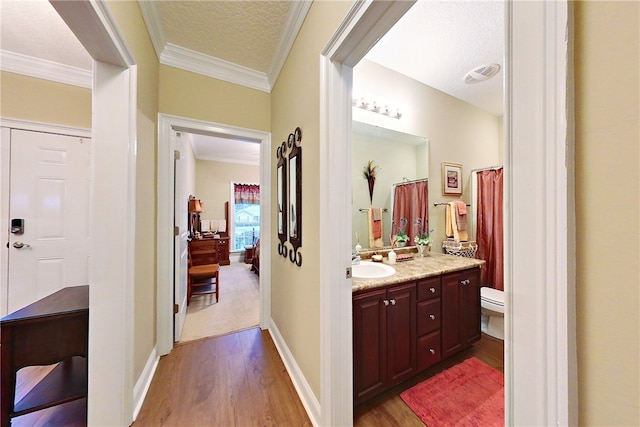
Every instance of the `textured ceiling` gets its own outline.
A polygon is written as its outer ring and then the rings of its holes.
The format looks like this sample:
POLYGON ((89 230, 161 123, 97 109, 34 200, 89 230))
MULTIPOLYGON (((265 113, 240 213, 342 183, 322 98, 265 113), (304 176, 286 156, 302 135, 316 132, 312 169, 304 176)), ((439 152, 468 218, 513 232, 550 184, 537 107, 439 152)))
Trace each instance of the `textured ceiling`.
POLYGON ((92 70, 92 59, 49 2, 44 0, 33 1, 0 0, 0 49, 7 51, 88 70, 92 70))
POLYGON ((169 43, 255 70, 266 73, 269 69, 284 28, 291 2, 287 1, 160 1, 155 4, 158 9, 165 38, 169 43))
POLYGON ((502 115, 503 107, 503 70, 485 82, 473 84, 464 84, 464 75, 476 67, 491 63, 496 63, 503 67, 504 63, 504 3, 499 1, 474 0, 472 1, 418 1, 401 19, 376 45, 367 55, 367 59, 412 78, 485 110, 497 115, 502 115))

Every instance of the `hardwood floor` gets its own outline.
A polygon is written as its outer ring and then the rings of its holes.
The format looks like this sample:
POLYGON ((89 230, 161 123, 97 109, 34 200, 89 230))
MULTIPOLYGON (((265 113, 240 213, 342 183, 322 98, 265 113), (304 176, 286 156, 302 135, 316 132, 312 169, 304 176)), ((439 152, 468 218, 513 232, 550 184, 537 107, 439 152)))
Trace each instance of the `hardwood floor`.
MULTIPOLYGON (((170 355, 162 357, 139 415, 132 427, 162 426, 312 426, 268 332, 253 328, 232 334, 189 342, 176 346, 170 355)), ((359 427, 374 426, 424 426, 399 396, 401 392, 426 379, 472 356, 503 372, 503 342, 483 334, 482 339, 471 348, 429 369, 420 375, 354 408, 354 425, 359 427)), ((14 419, 13 426, 86 426, 85 401, 71 402, 65 411, 58 407, 14 419)), ((31 372, 31 380, 36 380, 48 372, 47 368, 31 372)), ((23 393, 32 386, 26 376, 19 393, 23 393)))
POLYGON ((504 372, 504 364, 503 360, 504 346, 502 341, 483 334, 481 340, 472 347, 428 369, 423 373, 368 401, 354 408, 354 426, 360 427, 375 426, 425 426, 422 422, 411 410, 400 397, 400 393, 448 368, 452 367, 466 359, 474 356, 494 368, 504 372))
POLYGON ((223 336, 191 342, 176 346, 171 353, 161 359, 148 393, 134 427, 157 426, 312 426, 309 419, 268 332, 254 328, 223 336))

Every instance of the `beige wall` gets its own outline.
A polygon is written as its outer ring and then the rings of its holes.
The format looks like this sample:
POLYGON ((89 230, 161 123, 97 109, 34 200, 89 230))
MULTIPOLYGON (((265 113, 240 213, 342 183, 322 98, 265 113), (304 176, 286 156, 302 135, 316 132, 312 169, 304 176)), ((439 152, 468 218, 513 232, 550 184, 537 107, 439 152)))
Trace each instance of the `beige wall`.
MULTIPOLYGON (((272 317, 281 333, 316 397, 320 399, 320 363, 319 250, 318 225, 319 221, 319 72, 319 59, 321 51, 351 6, 352 2, 313 2, 302 28, 272 92, 271 114, 272 141, 275 147, 299 126, 302 130, 302 189, 302 244, 303 264, 298 267, 272 250, 271 278, 272 296, 272 317)), ((276 182, 276 153, 271 157, 272 183, 276 182)), ((273 241, 277 243, 275 214, 272 218, 273 241)), ((271 202, 273 206, 277 205, 274 191, 271 202)))
POLYGON ((581 425, 640 425, 640 274, 639 225, 640 213, 639 140, 640 53, 639 32, 640 2, 579 2, 575 3, 576 180, 577 262, 577 331, 579 386, 579 420, 581 425))
POLYGON ((234 182, 258 184, 260 181, 258 165, 249 165, 224 162, 201 160, 196 160, 196 192, 195 196, 203 202, 205 211, 201 216, 201 220, 225 219, 225 202, 230 201, 230 182, 234 182))
POLYGON ((270 94, 257 90, 211 78, 165 65, 160 65, 160 113, 202 120, 256 130, 270 131, 270 94))
POLYGON ((110 1, 108 5, 116 20, 129 48, 133 54, 137 65, 137 146, 136 191, 135 285, 134 326, 134 358, 133 381, 137 381, 156 343, 156 280, 155 276, 156 266, 156 165, 156 137, 158 106, 158 62, 150 40, 137 1, 110 1))
POLYGON ((503 163, 502 119, 435 89, 369 61, 363 60, 354 69, 354 94, 370 94, 376 98, 382 98, 402 107, 402 117, 398 120, 357 108, 353 109, 352 119, 427 138, 429 143, 429 227, 434 230, 433 236, 436 249, 444 238, 445 211, 444 207, 434 207, 433 202, 446 202, 460 198, 470 204, 471 199, 470 170, 503 163), (463 197, 442 196, 441 162, 463 164, 463 197))
POLYGON ((0 75, 0 117, 18 119, 83 128, 91 128, 91 90, 84 88, 2 71, 0 75))

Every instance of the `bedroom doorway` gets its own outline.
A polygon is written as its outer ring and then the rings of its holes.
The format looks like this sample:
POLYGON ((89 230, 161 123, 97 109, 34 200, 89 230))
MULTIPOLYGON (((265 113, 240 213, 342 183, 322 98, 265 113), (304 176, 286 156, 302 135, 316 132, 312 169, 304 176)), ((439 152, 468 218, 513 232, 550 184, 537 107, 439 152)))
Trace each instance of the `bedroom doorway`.
MULTIPOLYGON (((174 200, 174 174, 173 159, 176 142, 174 136, 176 132, 201 135, 208 135, 231 139, 238 138, 255 142, 260 144, 260 177, 262 197, 260 206, 261 238, 264 245, 269 245, 270 225, 270 166, 271 138, 269 133, 255 130, 175 116, 159 114, 158 160, 158 214, 157 269, 158 285, 157 289, 158 335, 158 351, 160 355, 168 354, 174 346, 174 325, 173 246, 174 238, 173 234, 174 200)), ((261 329, 267 329, 270 316, 270 294, 269 253, 262 254, 261 264, 263 265, 259 279, 259 320, 261 329)))

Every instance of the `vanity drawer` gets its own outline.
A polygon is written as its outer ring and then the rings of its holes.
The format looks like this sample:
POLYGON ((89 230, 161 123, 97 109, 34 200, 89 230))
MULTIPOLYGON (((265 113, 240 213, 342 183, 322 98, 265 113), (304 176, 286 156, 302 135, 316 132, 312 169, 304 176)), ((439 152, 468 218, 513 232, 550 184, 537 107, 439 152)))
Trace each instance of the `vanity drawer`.
POLYGON ((440 276, 419 280, 417 286, 417 298, 418 302, 437 297, 440 297, 441 293, 441 280, 440 276))
POLYGON ((440 332, 438 331, 422 337, 417 340, 417 368, 419 372, 433 365, 441 360, 441 349, 440 332))
POLYGON ((419 337, 440 329, 441 325, 441 309, 440 298, 434 299, 419 303, 417 309, 417 336, 419 337))

